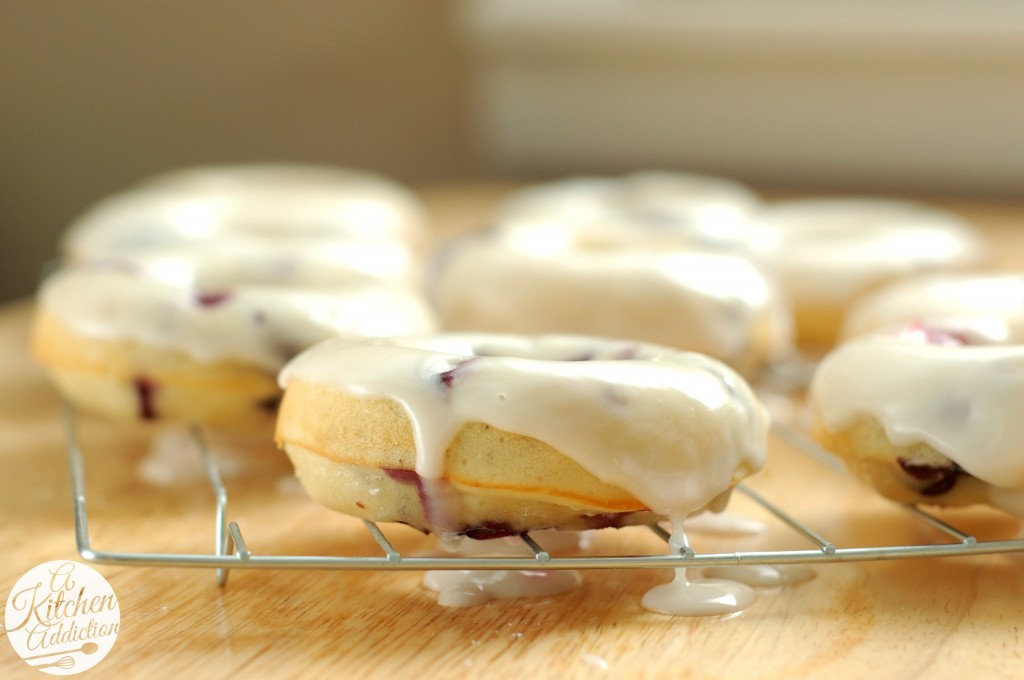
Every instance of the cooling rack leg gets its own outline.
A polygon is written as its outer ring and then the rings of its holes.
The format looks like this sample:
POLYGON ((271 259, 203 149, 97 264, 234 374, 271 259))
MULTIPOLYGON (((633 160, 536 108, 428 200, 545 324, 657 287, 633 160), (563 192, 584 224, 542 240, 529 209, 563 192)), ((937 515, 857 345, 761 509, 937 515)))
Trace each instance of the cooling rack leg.
POLYGON ((959 540, 963 544, 967 546, 973 546, 978 543, 975 537, 964 532, 939 519, 933 515, 913 505, 908 504, 904 506, 906 510, 930 526, 959 540))
POLYGON ((67 438, 67 453, 71 478, 72 495, 75 527, 76 547, 79 554, 87 561, 93 561, 94 557, 88 531, 88 526, 84 472, 82 453, 78 440, 76 414, 74 407, 70 402, 65 402, 65 423, 67 438))
MULTIPOLYGON (((218 469, 209 452, 203 433, 199 427, 192 427, 192 435, 209 483, 215 495, 216 503, 215 552, 218 557, 230 554, 234 551, 234 539, 228 532, 227 511, 228 500, 227 492, 218 469)), ((226 585, 230 569, 226 568, 217 568, 215 574, 217 585, 222 588, 226 585)))
POLYGON ((818 545, 823 552, 830 555, 836 553, 836 546, 808 526, 802 523, 762 496, 745 485, 741 484, 735 488, 773 514, 794 530, 818 545))
POLYGON ((524 544, 528 547, 538 561, 548 561, 550 558, 550 554, 545 550, 527 533, 520 535, 520 538, 524 544))
POLYGON ((363 522, 366 528, 384 551, 389 561, 398 562, 402 561, 402 555, 392 545, 380 529, 373 521, 363 519, 363 522))

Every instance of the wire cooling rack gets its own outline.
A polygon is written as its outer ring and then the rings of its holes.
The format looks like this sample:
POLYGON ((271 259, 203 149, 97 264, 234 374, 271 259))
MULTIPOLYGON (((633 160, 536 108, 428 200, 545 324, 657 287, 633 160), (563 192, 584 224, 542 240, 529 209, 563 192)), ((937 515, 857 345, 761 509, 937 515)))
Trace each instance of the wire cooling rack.
MULTIPOLYGON (((66 405, 67 454, 71 475, 77 551, 86 562, 97 564, 160 567, 214 568, 218 585, 225 586, 230 569, 411 570, 527 570, 671 568, 754 565, 811 564, 988 554, 1024 550, 1024 539, 981 541, 915 506, 904 506, 911 517, 932 527, 953 542, 895 546, 840 547, 757 492, 742 484, 736 488, 814 546, 809 549, 697 554, 690 545, 658 555, 582 556, 553 556, 528 533, 520 537, 525 548, 523 556, 477 557, 456 556, 426 557, 402 555, 373 521, 363 523, 382 551, 380 555, 332 556, 254 554, 248 547, 238 524, 228 520, 228 494, 216 465, 198 428, 192 432, 215 501, 214 552, 193 554, 95 550, 89 535, 83 455, 77 432, 77 416, 73 405, 66 405)), ((775 432, 804 452, 817 458, 823 455, 813 442, 792 427, 775 425, 775 432)), ((648 528, 668 545, 670 534, 657 523, 648 528)))

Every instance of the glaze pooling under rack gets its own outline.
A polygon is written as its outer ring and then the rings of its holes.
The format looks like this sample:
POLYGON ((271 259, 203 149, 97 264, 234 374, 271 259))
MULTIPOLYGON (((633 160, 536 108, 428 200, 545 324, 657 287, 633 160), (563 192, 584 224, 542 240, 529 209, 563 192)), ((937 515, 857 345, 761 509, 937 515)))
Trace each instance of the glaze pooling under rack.
MULTIPOLYGON (((68 404, 66 408, 67 452, 71 477, 77 551, 88 563, 130 566, 214 568, 218 585, 225 586, 229 570, 238 568, 349 570, 451 570, 458 569, 481 570, 625 569, 833 563, 931 557, 958 556, 1024 551, 1024 538, 999 541, 982 541, 913 506, 905 506, 910 515, 954 539, 951 543, 872 547, 839 547, 755 491, 742 484, 736 488, 816 547, 810 549, 698 554, 688 545, 676 553, 656 555, 590 556, 555 557, 551 555, 529 534, 520 537, 525 548, 523 557, 466 557, 462 556, 412 557, 401 555, 374 522, 364 520, 365 527, 383 551, 381 556, 358 556, 257 555, 249 550, 238 524, 228 521, 228 500, 226 488, 198 430, 194 430, 194 438, 216 502, 214 552, 189 554, 110 551, 94 549, 89 535, 83 457, 77 434, 77 419, 74 407, 68 404)), ((814 444, 788 426, 775 426, 776 432, 805 452, 816 456, 814 444)), ((668 545, 669 533, 658 524, 649 528, 668 545)))

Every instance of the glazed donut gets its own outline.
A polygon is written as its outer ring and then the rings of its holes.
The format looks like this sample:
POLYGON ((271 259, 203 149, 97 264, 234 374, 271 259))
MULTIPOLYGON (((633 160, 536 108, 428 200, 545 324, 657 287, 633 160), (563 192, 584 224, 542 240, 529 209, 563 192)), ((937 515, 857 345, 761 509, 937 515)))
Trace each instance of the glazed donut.
POLYGON ((526 188, 511 195, 497 208, 497 221, 503 224, 539 220, 598 221, 609 219, 648 224, 652 231, 661 230, 687 235, 690 239, 704 243, 734 246, 745 238, 744 227, 760 206, 760 200, 754 192, 738 182, 725 178, 665 171, 643 171, 616 177, 574 177, 526 188))
POLYGON ((784 202, 767 207, 749 228, 751 252, 775 271, 793 306, 798 342, 809 345, 827 346, 834 343, 847 308, 856 297, 873 288, 902 276, 926 271, 960 269, 978 265, 986 259, 987 248, 981 237, 966 222, 951 214, 915 203, 878 199, 825 198, 784 202))
POLYGON ((286 361, 307 347, 330 337, 400 335, 434 329, 433 315, 420 295, 407 288, 364 284, 331 291, 242 284, 229 289, 205 290, 169 285, 127 266, 93 263, 69 267, 49 277, 40 291, 32 347, 63 393, 85 409, 115 417, 180 420, 218 426, 245 426, 256 420, 271 420, 279 395, 275 377, 286 361))
POLYGON ((287 360, 310 345, 330 337, 400 335, 435 330, 435 318, 415 282, 416 242, 424 228, 417 204, 405 191, 375 176, 350 171, 300 166, 226 166, 185 171, 158 178, 105 200, 72 225, 64 243, 70 265, 47 280, 41 290, 33 338, 34 351, 66 397, 86 409, 109 415, 186 421, 224 427, 246 427, 256 422, 270 424, 279 394, 275 376, 287 360))
POLYGON ((704 508, 720 508, 739 479, 760 469, 765 460, 766 414, 746 384, 731 369, 708 357, 644 344, 574 336, 529 337, 489 334, 441 334, 397 339, 329 341, 304 352, 286 366, 279 380, 284 390, 275 439, 292 460, 299 478, 312 497, 334 510, 377 521, 402 522, 432 533, 487 538, 545 528, 591 528, 650 522, 667 515, 678 527, 685 517, 704 508))
POLYGON ((752 261, 733 252, 703 247, 708 244, 687 225, 655 227, 622 214, 594 214, 513 220, 499 225, 494 230, 453 243, 438 265, 429 289, 444 328, 454 331, 481 331, 525 334, 564 333, 627 338, 708 354, 744 372, 787 355, 790 349, 790 314, 778 288, 752 261))
POLYGON ((259 164, 195 168, 161 175, 99 202, 70 226, 62 246, 69 261, 115 260, 158 260, 167 276, 173 276, 182 259, 189 261, 186 269, 211 286, 223 281, 271 282, 289 285, 332 285, 360 279, 418 282, 420 253, 427 232, 424 212, 411 192, 380 176, 353 170, 316 166, 259 164))
POLYGON ((810 403, 814 417, 814 436, 825 449, 838 455, 852 472, 887 497, 903 502, 943 505, 989 504, 1019 515, 1024 514, 1024 460, 1018 451, 1024 434, 1024 389, 1024 345, 968 345, 963 334, 916 324, 898 333, 869 335, 844 343, 827 355, 818 367, 811 386, 810 403))
POLYGON ((961 273, 917 276, 890 284, 861 298, 851 307, 844 320, 842 337, 849 338, 873 332, 898 329, 916 322, 932 328, 943 329, 965 339, 970 344, 1024 344, 1024 275, 1017 273, 961 273))

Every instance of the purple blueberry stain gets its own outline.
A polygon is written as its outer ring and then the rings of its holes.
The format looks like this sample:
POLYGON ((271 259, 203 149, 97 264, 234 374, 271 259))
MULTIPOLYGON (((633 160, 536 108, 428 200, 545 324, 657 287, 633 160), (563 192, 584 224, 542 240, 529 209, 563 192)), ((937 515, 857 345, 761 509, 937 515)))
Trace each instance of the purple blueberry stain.
POLYGON ((421 479, 419 474, 414 470, 399 468, 383 468, 383 471, 391 478, 397 482, 407 484, 421 485, 421 479))
POLYGON ((448 370, 436 374, 439 382, 442 387, 446 392, 453 389, 455 383, 464 371, 466 366, 477 360, 480 357, 472 357, 458 362, 448 370))
POLYGON ((968 336, 963 333, 951 329, 941 328, 925 324, 919 321, 914 321, 902 329, 899 334, 902 338, 924 344, 947 346, 962 346, 974 344, 968 336))
POLYGON ((465 528, 458 533, 475 540, 489 540, 521 535, 523 532, 517 530, 511 525, 507 523, 486 521, 477 526, 465 528))
POLYGON ((232 295, 230 291, 196 291, 194 295, 194 300, 197 305, 201 307, 213 307, 218 306, 230 299, 232 295))
POLYGON ((156 420, 158 416, 155 406, 155 399, 158 388, 157 383, 147 376, 138 376, 133 379, 132 385, 136 394, 137 400, 137 409, 138 417, 143 420, 156 420))
POLYGON ((425 518, 430 516, 430 501, 428 492, 421 476, 414 470, 399 468, 383 468, 383 470, 389 477, 397 482, 404 484, 410 484, 415 486, 420 503, 424 511, 425 518))
MULTIPOLYGON (((454 533, 476 540, 487 540, 522 535, 528 532, 517 529, 512 523, 494 520, 463 526, 454 533)), ((383 472, 396 482, 415 486, 426 518, 430 516, 429 494, 423 479, 415 470, 396 468, 382 468, 383 472)), ((588 529, 619 528, 632 524, 629 518, 637 513, 631 512, 611 512, 581 517, 582 525, 588 529)), ((409 525, 426 533, 431 533, 425 527, 409 525)))
POLYGON ((952 461, 948 464, 937 465, 929 463, 924 463, 900 457, 896 460, 904 473, 922 484, 915 486, 917 492, 925 496, 936 496, 947 492, 955 486, 959 477, 964 471, 959 465, 952 461))
MULTIPOLYGON (((458 533, 475 540, 488 540, 522 535, 528 532, 516 529, 512 524, 505 522, 485 521, 474 526, 468 526, 461 529, 458 533)), ((634 513, 628 512, 619 513, 605 513, 582 517, 581 521, 586 529, 622 528, 629 525, 629 517, 634 513)))
POLYGON ((438 377, 440 382, 444 388, 451 389, 455 380, 455 376, 456 368, 449 369, 451 370, 440 373, 438 377))

